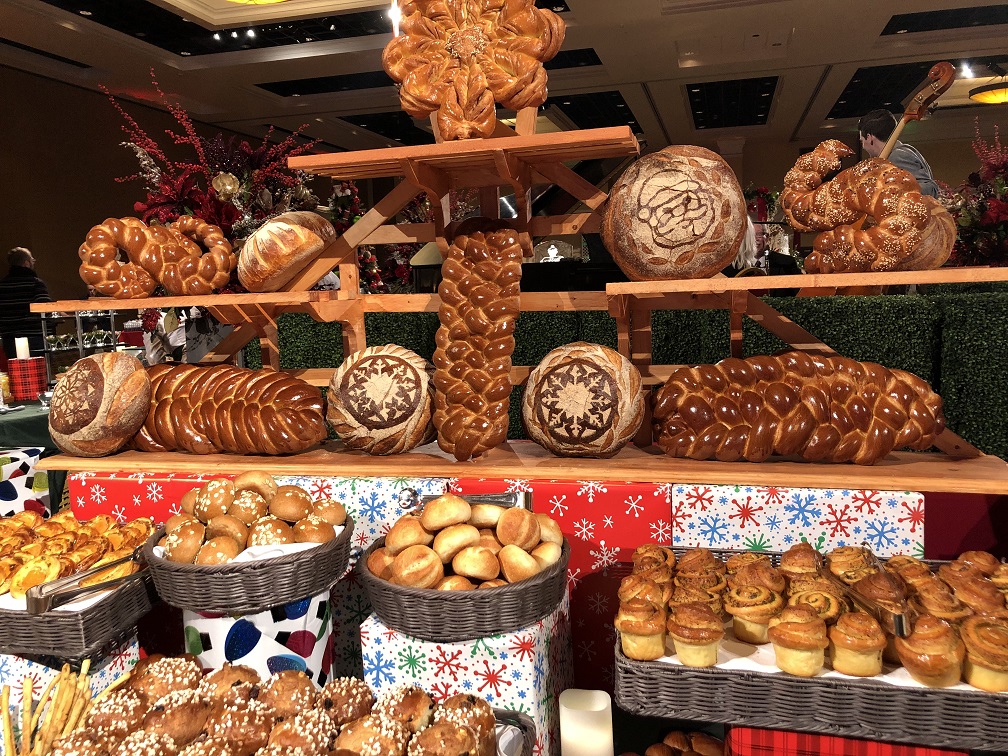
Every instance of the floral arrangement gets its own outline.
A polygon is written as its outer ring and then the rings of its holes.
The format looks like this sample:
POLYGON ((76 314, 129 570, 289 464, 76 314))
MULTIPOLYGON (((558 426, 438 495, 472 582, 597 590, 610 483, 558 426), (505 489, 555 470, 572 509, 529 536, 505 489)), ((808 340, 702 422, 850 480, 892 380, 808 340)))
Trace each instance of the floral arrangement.
POLYGON ((957 222, 958 236, 949 263, 958 266, 1008 266, 1008 147, 1001 145, 998 127, 994 128, 993 142, 989 142, 981 136, 978 122, 972 147, 980 162, 980 169, 970 174, 962 185, 956 190, 952 199, 950 209, 957 222))
POLYGON ((779 209, 780 190, 771 190, 764 186, 754 187, 751 183, 743 192, 747 210, 750 216, 756 222, 773 220, 776 216, 779 209))
POLYGON ((300 129, 278 143, 271 143, 272 128, 257 146, 235 137, 227 138, 219 134, 208 140, 198 135, 192 120, 184 108, 169 99, 160 87, 152 70, 152 82, 160 101, 181 127, 180 133, 169 129, 165 132, 175 145, 186 145, 192 149, 195 160, 172 161, 160 146, 119 103, 106 87, 101 88, 125 121, 123 129, 128 138, 123 144, 135 153, 140 164, 139 173, 117 179, 120 183, 141 179, 146 189, 146 199, 135 203, 134 209, 145 222, 167 223, 185 214, 192 214, 221 228, 229 239, 244 238, 271 217, 290 209, 316 209, 318 200, 305 185, 306 176, 287 167, 287 158, 308 152, 318 141, 299 144, 300 129))

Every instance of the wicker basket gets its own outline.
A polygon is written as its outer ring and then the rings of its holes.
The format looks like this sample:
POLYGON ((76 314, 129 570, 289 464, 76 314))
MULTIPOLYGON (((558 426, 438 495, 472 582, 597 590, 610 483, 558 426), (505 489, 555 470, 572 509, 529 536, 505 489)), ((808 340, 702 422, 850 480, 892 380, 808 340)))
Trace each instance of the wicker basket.
POLYGON ((514 631, 526 627, 551 614, 564 597, 570 548, 565 538, 560 560, 531 578, 501 587, 466 591, 446 591, 400 586, 377 577, 367 567, 367 561, 373 551, 384 546, 383 537, 373 544, 358 560, 357 569, 375 612, 385 625, 412 637, 435 642, 448 642, 472 640, 514 631))
POLYGON ((345 572, 348 566, 354 522, 349 516, 341 533, 334 539, 317 547, 292 554, 248 562, 209 566, 176 563, 154 555, 153 549, 159 539, 149 541, 144 551, 158 594, 169 604, 185 609, 234 615, 251 614, 318 594, 330 588, 345 572))
POLYGON ((616 650, 615 699, 620 708, 635 714, 767 728, 786 728, 792 730, 969 750, 1008 751, 1008 696, 961 690, 904 688, 877 681, 824 678, 802 678, 783 673, 742 672, 710 668, 692 668, 651 661, 634 661, 624 655, 617 639, 616 650))
POLYGON ((522 732, 523 740, 523 747, 521 752, 521 756, 533 756, 537 736, 535 724, 529 716, 523 713, 494 708, 495 718, 499 724, 505 724, 515 726, 522 732))
POLYGON ((71 659, 91 657, 112 640, 122 635, 124 630, 131 628, 151 609, 151 599, 148 592, 149 578, 127 581, 90 606, 80 611, 52 610, 39 615, 31 615, 26 611, 0 610, 0 653, 24 655, 48 655, 71 659))

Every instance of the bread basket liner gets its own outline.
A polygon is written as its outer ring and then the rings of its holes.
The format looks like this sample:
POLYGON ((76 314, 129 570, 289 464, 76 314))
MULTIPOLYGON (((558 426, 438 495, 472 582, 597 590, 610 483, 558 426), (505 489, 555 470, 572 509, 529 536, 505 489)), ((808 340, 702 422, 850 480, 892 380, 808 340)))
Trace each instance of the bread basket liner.
MULTIPOLYGON (((518 712, 495 708, 493 710, 498 725, 509 725, 518 728, 522 736, 522 748, 519 756, 534 756, 535 746, 537 738, 536 727, 532 719, 528 715, 518 712)), ((502 753, 498 749, 498 754, 502 753)))
POLYGON ((126 581, 95 602, 78 611, 62 609, 32 616, 28 611, 0 609, 0 653, 23 655, 48 655, 71 659, 90 657, 98 653, 111 641, 122 636, 125 630, 131 629, 152 607, 148 590, 150 574, 146 578, 126 581))
MULTIPOLYGON (((872 678, 826 677, 802 678, 783 672, 764 672, 723 669, 718 667, 696 668, 660 661, 637 661, 625 656, 617 633, 615 656, 615 701, 621 709, 638 715, 710 721, 739 726, 773 728, 932 746, 944 748, 1008 751, 1008 695, 975 690, 904 687, 872 678)), ((711 549, 714 554, 723 558, 739 552, 711 549)), ((776 567, 781 553, 765 552, 776 567)), ((945 562, 924 560, 933 568, 945 562)), ((678 557, 686 550, 674 549, 678 557)))
POLYGON ((173 606, 189 610, 235 615, 252 614, 318 594, 330 588, 346 571, 349 561, 354 521, 348 516, 341 533, 332 540, 312 549, 256 561, 212 566, 176 563, 155 555, 153 550, 164 530, 146 544, 144 551, 155 586, 162 599, 173 606))
POLYGON ((357 570, 375 612, 384 625, 413 637, 434 642, 468 641, 515 631, 529 626, 550 615, 561 602, 565 594, 570 547, 565 537, 560 560, 531 578, 500 587, 465 591, 444 591, 396 585, 373 574, 367 567, 368 558, 375 550, 384 546, 385 538, 377 540, 357 561, 357 570))

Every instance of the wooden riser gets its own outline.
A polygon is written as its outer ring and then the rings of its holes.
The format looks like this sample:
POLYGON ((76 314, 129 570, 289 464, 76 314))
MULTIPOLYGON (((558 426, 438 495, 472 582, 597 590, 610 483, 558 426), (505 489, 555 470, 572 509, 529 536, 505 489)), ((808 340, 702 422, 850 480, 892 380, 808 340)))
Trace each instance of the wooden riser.
POLYGON ((433 443, 411 453, 380 458, 343 450, 338 442, 298 455, 283 457, 127 452, 100 458, 84 458, 59 455, 40 460, 39 469, 78 472, 163 472, 209 474, 222 470, 230 474, 262 469, 275 475, 473 477, 516 479, 599 480, 692 484, 708 484, 884 490, 902 490, 986 494, 1004 494, 1008 489, 1008 462, 988 455, 957 461, 940 454, 901 452, 892 454, 877 465, 823 464, 776 460, 755 464, 670 459, 655 447, 644 450, 631 445, 609 460, 559 458, 530 441, 510 441, 476 461, 458 463, 433 443))

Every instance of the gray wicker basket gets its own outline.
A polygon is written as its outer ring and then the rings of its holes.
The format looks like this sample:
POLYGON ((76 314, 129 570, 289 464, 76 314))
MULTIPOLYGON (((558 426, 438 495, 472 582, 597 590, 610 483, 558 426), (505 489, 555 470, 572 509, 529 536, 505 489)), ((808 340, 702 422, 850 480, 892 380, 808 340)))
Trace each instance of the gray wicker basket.
POLYGON ((782 673, 739 672, 710 668, 691 668, 659 662, 630 660, 616 641, 615 699, 620 708, 635 714, 767 728, 776 728, 948 748, 1008 751, 1008 696, 981 692, 941 689, 903 688, 871 680, 806 679, 782 673))
POLYGON ((521 731, 523 738, 523 745, 521 756, 533 756, 537 736, 535 724, 529 716, 523 713, 494 708, 495 717, 498 723, 515 726, 521 731))
POLYGON ((349 516, 341 533, 333 540, 314 548, 287 555, 249 562, 209 566, 176 563, 154 555, 153 549, 160 536, 148 542, 144 552, 158 593, 164 601, 176 607, 197 611, 237 615, 258 613, 272 607, 314 596, 331 587, 346 571, 349 561, 354 521, 349 516))
POLYGON ((549 615, 562 600, 565 592, 570 548, 565 538, 560 560, 531 578, 500 587, 467 591, 446 591, 400 586, 377 577, 366 566, 371 553, 385 544, 383 538, 376 541, 357 561, 357 571, 375 612, 385 625, 412 637, 435 642, 448 642, 472 640, 514 631, 528 626, 549 615))
POLYGON ((122 635, 124 629, 130 628, 152 608, 148 590, 149 578, 127 581, 90 606, 80 611, 52 610, 39 615, 31 615, 26 611, 0 610, 0 653, 24 655, 50 655, 69 659, 86 658, 94 655, 113 639, 122 635))

